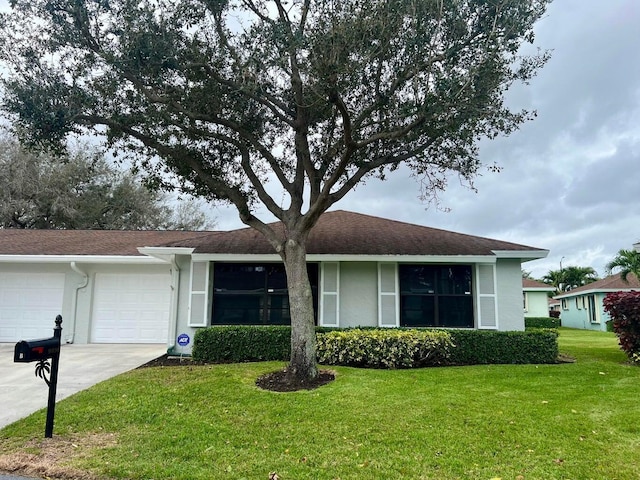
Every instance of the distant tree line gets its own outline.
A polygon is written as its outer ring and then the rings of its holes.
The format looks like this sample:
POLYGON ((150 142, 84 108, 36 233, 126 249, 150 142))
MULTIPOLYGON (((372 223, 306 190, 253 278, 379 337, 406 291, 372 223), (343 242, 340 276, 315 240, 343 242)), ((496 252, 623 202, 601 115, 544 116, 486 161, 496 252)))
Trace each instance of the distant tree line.
MULTIPOLYGON (((535 279, 529 271, 522 270, 522 277, 540 281, 554 287, 558 293, 592 283, 600 279, 596 271, 591 267, 567 266, 558 270, 551 270, 540 279, 535 279)), ((633 250, 629 250, 621 249, 609 263, 605 267, 605 272, 607 276, 619 271, 622 280, 628 282, 629 275, 634 275, 640 280, 640 252, 633 250)))
POLYGON ((170 230, 203 230, 214 226, 195 200, 186 200, 171 202, 166 194, 146 187, 140 179, 130 171, 118 168, 108 162, 100 152, 87 146, 73 149, 64 157, 46 153, 36 153, 25 150, 14 139, 3 137, 0 143, 0 228, 41 229, 170 230))

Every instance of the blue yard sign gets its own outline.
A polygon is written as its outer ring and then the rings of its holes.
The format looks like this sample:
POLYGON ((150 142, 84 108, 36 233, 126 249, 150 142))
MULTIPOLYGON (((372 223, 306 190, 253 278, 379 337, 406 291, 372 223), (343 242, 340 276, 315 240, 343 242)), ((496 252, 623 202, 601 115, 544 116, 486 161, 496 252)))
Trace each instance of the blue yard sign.
POLYGON ((187 346, 190 342, 190 338, 188 334, 182 333, 177 338, 177 344, 183 347, 187 346))

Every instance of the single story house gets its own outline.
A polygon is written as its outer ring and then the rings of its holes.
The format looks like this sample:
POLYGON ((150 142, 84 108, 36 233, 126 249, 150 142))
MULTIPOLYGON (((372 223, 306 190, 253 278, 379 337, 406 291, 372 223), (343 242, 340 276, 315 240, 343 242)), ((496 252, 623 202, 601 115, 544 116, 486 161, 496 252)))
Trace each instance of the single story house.
POLYGON ((548 298, 549 312, 560 312, 561 310, 561 301, 551 297, 548 298))
MULTIPOLYGON (((83 343, 166 343, 172 350, 178 336, 193 338, 196 329, 214 325, 290 324, 286 280, 282 263, 261 234, 249 228, 223 232, 0 230, 0 342, 50 335, 56 313, 63 314, 63 341, 83 343)), ((523 330, 521 262, 546 257, 548 250, 343 211, 325 212, 309 236, 307 248, 308 270, 313 292, 317 325, 337 327, 376 326, 419 326, 508 330, 523 330)))
POLYGON ((522 278, 523 290, 524 318, 541 317, 549 317, 550 306, 549 305, 549 293, 555 291, 554 287, 544 283, 528 278, 522 278))
POLYGON ((634 274, 628 274, 627 282, 623 281, 619 273, 577 288, 553 297, 561 302, 561 308, 562 326, 573 328, 606 331, 606 323, 610 318, 603 308, 603 300, 607 293, 623 291, 640 290, 640 282, 634 274))

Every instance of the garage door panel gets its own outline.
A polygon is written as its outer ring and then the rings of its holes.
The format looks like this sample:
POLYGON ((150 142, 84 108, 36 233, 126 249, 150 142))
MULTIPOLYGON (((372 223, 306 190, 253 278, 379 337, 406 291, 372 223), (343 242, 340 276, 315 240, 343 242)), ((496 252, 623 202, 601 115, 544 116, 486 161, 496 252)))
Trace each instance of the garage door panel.
POLYGON ((0 275, 0 342, 13 342, 23 339, 46 337, 52 336, 55 317, 62 312, 65 273, 33 273, 5 272, 0 275))
POLYGON ((93 324, 91 341, 98 343, 166 343, 169 320, 170 292, 170 277, 168 273, 155 273, 153 274, 97 274, 95 287, 94 302, 93 324))

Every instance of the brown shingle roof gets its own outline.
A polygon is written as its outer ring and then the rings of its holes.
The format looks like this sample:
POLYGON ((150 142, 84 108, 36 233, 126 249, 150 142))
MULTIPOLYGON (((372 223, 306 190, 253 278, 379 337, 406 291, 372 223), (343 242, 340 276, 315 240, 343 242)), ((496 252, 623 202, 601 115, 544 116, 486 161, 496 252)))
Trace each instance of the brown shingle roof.
MULTIPOLYGON (((385 255, 493 255, 493 250, 546 252, 545 250, 518 244, 463 234, 356 213, 344 211, 332 211, 322 215, 310 234, 307 245, 307 254, 385 255)), ((220 232, 214 236, 204 236, 175 242, 170 245, 196 248, 194 253, 245 254, 273 254, 274 250, 259 232, 249 228, 244 228, 227 232, 220 232)), ((270 224, 278 231, 282 232, 282 223, 270 224)))
POLYGON ((527 278, 523 278, 522 281, 523 284, 523 288, 528 289, 533 289, 531 288, 540 289, 546 289, 551 291, 554 290, 554 287, 550 285, 531 279, 527 278))
MULTIPOLYGON (((309 236, 306 253, 313 254, 376 255, 475 255, 493 255, 493 250, 537 252, 542 253, 546 250, 518 244, 437 229, 345 211, 334 211, 323 214, 309 236)), ((140 255, 136 247, 192 247, 196 253, 247 254, 274 254, 274 250, 259 232, 249 228, 224 232, 140 231, 68 230, 36 230, 0 229, 0 255, 140 255)), ((283 231, 282 224, 278 222, 271 224, 276 231, 283 231)))
POLYGON ((556 298, 566 297, 590 291, 614 291, 636 289, 636 290, 640 289, 640 282, 634 274, 629 274, 625 283, 621 278, 620 274, 618 273, 586 285, 573 289, 570 291, 556 296, 556 298))
POLYGON ((0 255, 105 255, 140 256, 137 247, 152 246, 160 246, 168 243, 211 234, 211 232, 167 231, 122 231, 90 230, 42 230, 0 229, 0 255))

